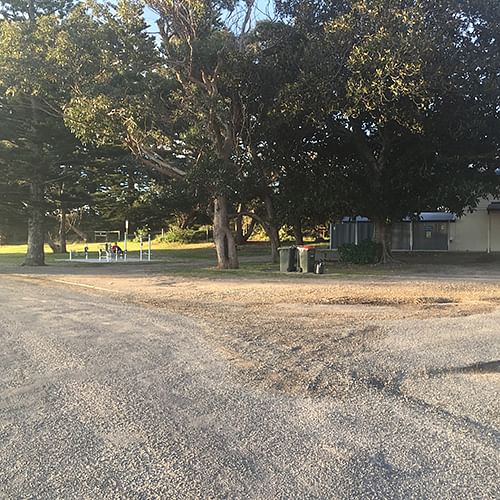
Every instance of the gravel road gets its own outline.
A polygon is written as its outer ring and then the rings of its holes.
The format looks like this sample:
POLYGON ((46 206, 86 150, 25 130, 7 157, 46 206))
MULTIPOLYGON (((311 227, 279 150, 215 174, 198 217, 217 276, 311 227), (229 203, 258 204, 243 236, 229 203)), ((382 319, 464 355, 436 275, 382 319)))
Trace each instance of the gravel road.
POLYGON ((416 498, 465 499, 500 498, 498 375, 500 312, 457 318, 395 320, 386 325, 386 331, 374 339, 365 353, 360 342, 350 376, 350 387, 340 397, 309 397, 268 391, 243 382, 203 334, 203 326, 192 318, 117 301, 115 297, 82 293, 72 288, 52 287, 39 281, 0 275, 0 498, 265 498, 416 498))

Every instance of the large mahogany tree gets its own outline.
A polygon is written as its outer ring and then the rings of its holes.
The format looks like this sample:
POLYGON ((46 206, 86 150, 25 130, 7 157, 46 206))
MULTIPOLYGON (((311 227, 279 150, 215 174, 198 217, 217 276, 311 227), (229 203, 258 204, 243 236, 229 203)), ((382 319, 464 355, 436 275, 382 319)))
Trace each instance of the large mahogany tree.
POLYGON ((283 17, 308 38, 310 54, 303 71, 304 78, 290 92, 290 100, 299 110, 310 109, 308 120, 318 129, 316 161, 328 163, 336 179, 336 189, 331 192, 341 213, 366 215, 375 222, 375 237, 384 247, 383 260, 390 258, 390 226, 392 222, 415 212, 442 207, 460 213, 476 204, 479 198, 497 191, 498 183, 494 171, 498 164, 500 125, 499 61, 500 15, 498 3, 493 1, 429 0, 350 0, 343 2, 302 1, 279 1, 283 17))

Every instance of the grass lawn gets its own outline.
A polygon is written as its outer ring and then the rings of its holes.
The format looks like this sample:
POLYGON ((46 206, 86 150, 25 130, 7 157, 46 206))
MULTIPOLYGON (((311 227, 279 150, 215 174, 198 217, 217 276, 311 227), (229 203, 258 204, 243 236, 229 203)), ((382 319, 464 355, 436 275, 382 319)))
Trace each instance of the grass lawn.
MULTIPOLYGON (((139 243, 131 241, 128 245, 128 256, 131 260, 126 263, 102 263, 68 262, 68 256, 54 253, 46 246, 46 262, 51 269, 63 272, 79 272, 84 269, 91 270, 99 269, 111 273, 116 269, 150 273, 171 274, 182 276, 214 279, 231 277, 238 278, 291 279, 310 279, 318 276, 313 274, 291 273, 279 273, 279 265, 271 263, 269 245, 265 242, 252 242, 239 248, 240 270, 217 270, 216 265, 216 255, 213 243, 171 244, 152 242, 152 263, 144 262, 140 268, 137 261, 139 254, 139 243)), ((500 255, 439 253, 427 253, 401 254, 397 253, 395 257, 402 262, 388 266, 366 265, 352 265, 327 262, 327 272, 324 278, 347 277, 384 277, 426 274, 475 274, 479 276, 498 275, 500 271, 500 255)), ((20 272, 26 250, 26 245, 0 245, 0 273, 13 273, 20 272)), ((99 249, 105 246, 101 243, 90 243, 89 248, 90 257, 95 259, 99 249)), ((69 244, 67 249, 79 254, 83 254, 84 243, 69 244)), ((146 251, 147 245, 142 248, 146 251)))
MULTIPOLYGON (((213 243, 171 244, 152 242, 152 263, 164 262, 169 265, 169 272, 182 272, 186 274, 199 273, 206 269, 207 273, 215 274, 216 255, 213 243), (192 266, 187 265, 192 262, 192 266)), ((239 249, 239 253, 242 263, 242 269, 237 271, 258 271, 263 267, 278 271, 279 266, 268 263, 266 257, 270 255, 269 246, 265 243, 256 242, 244 246, 239 249)), ((0 269, 7 270, 22 264, 26 253, 27 245, 8 245, 0 246, 0 269)), ((97 264, 68 261, 69 255, 54 254, 46 244, 45 248, 46 260, 47 265, 62 267, 76 267, 107 266, 108 264, 97 264)), ((127 246, 127 254, 130 259, 137 259, 139 255, 139 243, 131 241, 127 246)), ((68 251, 72 251, 75 258, 82 258, 84 243, 74 243, 68 245, 68 251)), ((97 258, 99 249, 104 248, 104 243, 89 243, 89 258, 97 258)), ((147 250, 147 243, 143 247, 145 259, 147 250)), ((110 262, 109 266, 116 265, 110 262)))
MULTIPOLYGON (((150 268, 148 261, 143 263, 148 272, 181 275, 191 277, 206 277, 214 279, 228 277, 256 277, 279 278, 284 279, 294 277, 310 278, 315 275, 309 274, 292 273, 284 274, 279 273, 279 264, 273 264, 270 260, 270 248, 268 242, 251 242, 239 248, 240 268, 236 270, 220 270, 216 268, 216 255, 213 243, 171 244, 152 242, 152 262, 150 268)), ((61 270, 98 268, 111 270, 116 266, 131 266, 130 269, 137 268, 137 261, 132 261, 139 258, 139 242, 129 241, 127 247, 127 255, 130 260, 126 264, 122 262, 102 263, 68 262, 68 255, 53 254, 49 247, 45 247, 47 265, 61 270)), ((6 245, 0 247, 0 272, 16 272, 23 261, 27 245, 6 245)), ((68 244, 68 251, 72 250, 74 258, 82 259, 85 243, 68 244)), ((104 248, 104 243, 89 243, 89 258, 97 258, 99 249, 104 248)), ((360 271, 343 269, 344 274, 358 274, 360 271)), ((143 251, 147 252, 147 242, 143 247, 143 251)), ((317 246, 326 247, 325 243, 317 246)))

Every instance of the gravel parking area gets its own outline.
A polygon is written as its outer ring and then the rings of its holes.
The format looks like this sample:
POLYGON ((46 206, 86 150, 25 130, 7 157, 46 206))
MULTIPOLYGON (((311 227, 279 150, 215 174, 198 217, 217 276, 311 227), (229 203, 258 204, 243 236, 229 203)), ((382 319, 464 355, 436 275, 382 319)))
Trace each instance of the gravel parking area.
POLYGON ((0 496, 50 498, 87 497, 268 498, 499 498, 499 429, 500 289, 495 281, 375 279, 301 280, 215 280, 123 273, 109 274, 87 270, 84 274, 44 273, 34 276, 0 277, 1 331, 0 424, 0 496))
MULTIPOLYGON (((113 273, 97 270, 75 275, 42 275, 35 278, 57 286, 113 298, 126 303, 135 303, 184 315, 204 324, 204 338, 241 373, 241 382, 267 389, 311 396, 342 393, 350 387, 357 358, 362 355, 360 364, 372 367, 366 356, 389 336, 388 347, 394 351, 401 342, 400 335, 392 335, 394 322, 404 325, 425 325, 432 342, 434 332, 438 333, 457 318, 473 318, 465 321, 480 322, 482 315, 493 313, 500 303, 500 287, 497 281, 400 278, 336 278, 327 280, 319 278, 288 280, 188 278, 153 272, 113 273)), ((416 335, 414 350, 420 352, 423 340, 416 335)), ((477 362, 487 362, 500 357, 486 354, 477 362)), ((492 339, 500 341, 500 329, 491 332, 492 339)), ((447 360, 449 346, 443 346, 441 354, 447 360)), ((463 330, 457 326, 457 336, 463 330)))

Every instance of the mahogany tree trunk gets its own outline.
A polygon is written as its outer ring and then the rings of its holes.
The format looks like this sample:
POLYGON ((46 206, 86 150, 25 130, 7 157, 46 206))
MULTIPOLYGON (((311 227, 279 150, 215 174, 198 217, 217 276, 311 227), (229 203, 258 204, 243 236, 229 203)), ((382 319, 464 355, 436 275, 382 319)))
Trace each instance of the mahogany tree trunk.
POLYGON ((384 264, 394 262, 394 259, 392 253, 392 224, 388 223, 383 219, 374 219, 374 233, 373 240, 381 245, 381 253, 379 263, 384 264))
POLYGON ((41 266, 45 265, 44 245, 44 204, 43 183, 37 178, 33 178, 30 185, 30 207, 28 223, 28 246, 25 260, 23 265, 28 266, 41 266))
POLYGON ((273 263, 279 263, 279 251, 280 243, 279 232, 278 227, 272 226, 269 228, 268 235, 270 240, 271 250, 271 257, 273 263))
POLYGON ((54 241, 50 233, 48 232, 46 233, 45 234, 45 241, 50 248, 54 254, 60 253, 60 248, 58 244, 54 241))
POLYGON ((237 245, 243 245, 246 241, 244 236, 243 223, 243 215, 240 213, 243 211, 243 207, 244 206, 240 205, 238 213, 236 216, 235 221, 235 240, 237 245))
POLYGON ((235 239, 237 245, 243 245, 248 242, 248 241, 254 232, 256 224, 256 222, 252 217, 246 227, 242 224, 238 224, 239 217, 237 217, 237 221, 235 225, 235 239))
POLYGON ((68 221, 68 226, 75 234, 81 238, 81 240, 86 242, 87 240, 88 239, 86 234, 80 230, 70 221, 68 221))
POLYGON ((66 236, 67 216, 66 211, 64 207, 62 207, 61 210, 61 214, 59 232, 59 252, 62 253, 67 253, 67 243, 66 236))
POLYGON ((275 215, 274 206, 271 196, 267 193, 264 198, 264 201, 266 212, 267 223, 265 229, 270 241, 271 249, 271 254, 272 262, 275 263, 279 262, 279 250, 278 250, 280 246, 279 229, 275 221, 276 219, 275 215))
POLYGON ((256 224, 256 222, 254 219, 250 219, 249 223, 247 225, 243 235, 244 243, 248 242, 249 238, 250 239, 254 232, 256 224))
POLYGON ((301 219, 296 219, 293 225, 293 229, 296 243, 296 245, 304 245, 303 233, 302 228, 302 224, 300 220, 301 219))
POLYGON ((239 268, 239 264, 235 240, 229 224, 228 207, 228 202, 225 196, 219 195, 214 200, 213 230, 214 236, 214 241, 217 254, 218 268, 223 269, 235 269, 239 268))

